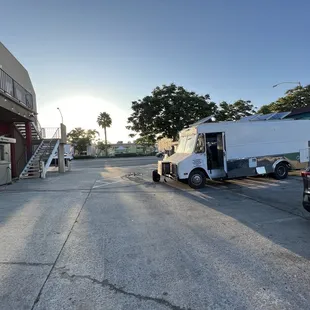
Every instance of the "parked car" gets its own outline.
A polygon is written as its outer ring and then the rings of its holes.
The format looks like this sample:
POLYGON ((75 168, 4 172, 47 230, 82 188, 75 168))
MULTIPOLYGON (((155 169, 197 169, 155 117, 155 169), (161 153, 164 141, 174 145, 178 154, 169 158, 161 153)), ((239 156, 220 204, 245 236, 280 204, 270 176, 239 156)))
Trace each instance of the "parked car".
POLYGON ((156 157, 160 158, 164 157, 164 152, 158 152, 157 154, 156 152, 156 157))
POLYGON ((303 179, 304 190, 303 191, 303 208, 310 213, 310 168, 309 166, 306 170, 301 173, 301 175, 303 179))

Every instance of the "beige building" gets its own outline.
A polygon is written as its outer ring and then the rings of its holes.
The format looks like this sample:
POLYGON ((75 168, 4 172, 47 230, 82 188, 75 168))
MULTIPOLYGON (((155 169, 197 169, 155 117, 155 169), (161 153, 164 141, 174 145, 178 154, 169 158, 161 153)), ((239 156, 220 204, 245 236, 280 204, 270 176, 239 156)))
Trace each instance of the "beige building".
POLYGON ((0 136, 10 137, 16 139, 16 143, 11 145, 11 168, 13 177, 18 176, 31 156, 33 151, 33 135, 37 112, 36 97, 34 89, 31 80, 27 71, 0 41, 0 136))
POLYGON ((0 147, 0 151, 5 148, 5 153, 8 154, 9 161, 5 162, 0 157, 0 164, 7 165, 12 177, 17 177, 26 178, 42 176, 41 172, 47 170, 54 155, 57 151, 60 135, 59 128, 49 128, 41 129, 37 116, 37 110, 36 95, 28 72, 23 66, 0 41, 0 136, 2 140, 0 147), (4 145, 3 141, 11 141, 4 145), (44 169, 40 166, 44 163, 44 169))
MULTIPOLYGON (((114 144, 110 144, 108 150, 108 155, 111 156, 119 156, 128 154, 145 155, 155 153, 155 147, 153 146, 144 146, 139 144, 129 143, 124 143, 120 141, 119 143, 114 144)), ((100 150, 95 146, 89 146, 87 150, 87 155, 96 156, 102 156, 106 155, 104 150, 100 150)))

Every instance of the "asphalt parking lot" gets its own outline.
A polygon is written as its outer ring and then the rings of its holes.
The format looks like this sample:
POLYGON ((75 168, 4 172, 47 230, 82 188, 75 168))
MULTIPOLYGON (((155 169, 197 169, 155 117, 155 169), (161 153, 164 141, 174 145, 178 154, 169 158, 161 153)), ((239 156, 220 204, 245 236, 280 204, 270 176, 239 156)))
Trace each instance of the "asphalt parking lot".
POLYGON ((310 221, 306 219, 301 207, 302 181, 298 176, 279 181, 267 177, 251 178, 221 182, 208 182, 204 189, 196 191, 183 184, 170 180, 156 184, 151 181, 151 172, 155 166, 156 158, 142 158, 78 161, 73 162, 72 171, 61 176, 54 174, 43 180, 24 180, 0 190, 0 304, 2 309, 309 309, 310 291, 309 243, 310 221))

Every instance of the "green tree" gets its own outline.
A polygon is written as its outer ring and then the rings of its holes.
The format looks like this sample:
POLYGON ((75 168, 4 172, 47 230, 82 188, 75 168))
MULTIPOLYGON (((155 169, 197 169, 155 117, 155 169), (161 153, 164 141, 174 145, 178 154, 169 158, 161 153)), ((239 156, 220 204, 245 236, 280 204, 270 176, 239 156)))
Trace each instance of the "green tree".
POLYGON ((269 114, 273 112, 272 110, 272 106, 269 104, 270 105, 265 105, 261 106, 257 112, 259 114, 269 114))
POLYGON ((105 112, 101 112, 98 117, 97 120, 98 125, 102 128, 104 129, 105 141, 105 155, 108 156, 107 138, 107 133, 106 128, 107 128, 111 127, 112 124, 112 120, 109 114, 105 112))
POLYGON ((177 86, 173 84, 157 87, 152 91, 151 95, 147 96, 142 99, 132 102, 132 113, 128 119, 128 125, 126 128, 140 134, 141 137, 147 137, 154 136, 154 138, 159 135, 165 136, 176 140, 178 136, 178 132, 187 126, 205 117, 215 114, 217 110, 217 105, 210 100, 210 96, 208 95, 201 96, 193 92, 188 91, 181 86, 177 86))
POLYGON ((285 96, 278 99, 278 100, 267 105, 262 106, 258 111, 258 113, 267 114, 267 113, 276 112, 288 112, 294 109, 301 108, 306 107, 304 106, 310 105, 310 85, 307 85, 303 87, 302 86, 298 86, 294 88, 287 91, 286 90, 285 96))
POLYGON ((87 150, 87 146, 92 144, 92 143, 96 137, 99 133, 95 130, 90 130, 92 129, 86 130, 82 129, 81 127, 77 127, 69 132, 67 135, 68 140, 73 146, 74 144, 75 149, 79 154, 82 152, 87 150))
POLYGON ((147 136, 143 136, 136 139, 135 142, 137 144, 149 146, 154 145, 156 140, 155 135, 149 135, 147 136))
POLYGON ((110 148, 109 147, 112 145, 108 142, 106 143, 102 141, 98 141, 97 143, 97 147, 100 152, 101 155, 101 151, 104 151, 106 155, 106 150, 110 148))
POLYGON ((225 101, 224 101, 219 104, 219 108, 216 114, 216 120, 219 121, 235 121, 240 119, 240 118, 252 115, 256 113, 256 109, 251 103, 251 101, 247 100, 241 100, 241 99, 231 104, 230 104, 225 101))
POLYGON ((142 146, 143 148, 143 153, 147 153, 146 152, 147 147, 154 146, 155 144, 156 139, 155 135, 147 135, 149 136, 144 136, 137 138, 134 142, 134 143, 142 146))

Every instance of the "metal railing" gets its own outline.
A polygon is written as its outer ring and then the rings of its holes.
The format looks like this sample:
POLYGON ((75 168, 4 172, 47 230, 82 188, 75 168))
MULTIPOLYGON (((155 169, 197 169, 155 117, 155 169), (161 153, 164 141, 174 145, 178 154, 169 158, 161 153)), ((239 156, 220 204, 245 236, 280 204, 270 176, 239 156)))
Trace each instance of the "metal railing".
POLYGON ((40 157, 40 161, 42 161, 47 155, 51 154, 55 145, 55 141, 60 138, 60 130, 58 127, 55 132, 54 130, 54 135, 51 137, 49 142, 47 146, 46 146, 44 151, 40 157))
POLYGON ((41 128, 41 132, 40 133, 42 138, 45 139, 60 139, 60 132, 59 128, 55 127, 44 127, 46 128, 41 128))
POLYGON ((4 71, 0 68, 0 89, 3 93, 9 97, 13 97, 16 100, 21 104, 32 110, 33 110, 33 97, 31 93, 30 93, 11 77, 4 71))

